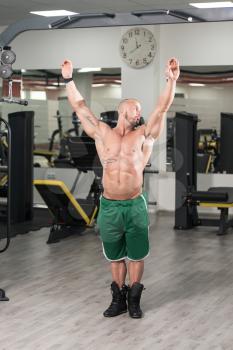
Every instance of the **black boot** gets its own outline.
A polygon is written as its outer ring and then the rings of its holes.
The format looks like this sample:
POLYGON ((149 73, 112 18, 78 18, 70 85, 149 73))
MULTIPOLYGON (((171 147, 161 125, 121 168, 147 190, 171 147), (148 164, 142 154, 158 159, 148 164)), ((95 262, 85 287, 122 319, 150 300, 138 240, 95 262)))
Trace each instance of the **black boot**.
POLYGON ((135 318, 141 318, 142 316, 142 311, 140 307, 140 300, 142 292, 144 288, 143 284, 141 284, 137 282, 135 282, 131 287, 128 291, 128 305, 129 313, 130 317, 135 318))
POLYGON ((128 287, 125 285, 123 285, 121 289, 119 287, 116 282, 112 282, 111 287, 112 297, 112 301, 110 305, 107 310, 104 311, 103 315, 106 317, 113 317, 121 314, 127 312, 126 295, 127 295, 128 287))

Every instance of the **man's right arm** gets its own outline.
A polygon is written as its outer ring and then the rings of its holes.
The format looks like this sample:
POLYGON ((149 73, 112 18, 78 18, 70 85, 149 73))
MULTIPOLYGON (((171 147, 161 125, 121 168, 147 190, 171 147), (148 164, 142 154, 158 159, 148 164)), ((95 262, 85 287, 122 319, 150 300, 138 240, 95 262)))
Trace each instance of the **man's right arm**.
MULTIPOLYGON (((76 113, 82 125, 84 130, 90 137, 95 138, 96 134, 99 130, 99 126, 100 122, 98 120, 87 106, 84 99, 78 90, 73 80, 66 83, 66 88, 68 99, 73 109, 76 113)), ((62 75, 64 79, 68 79, 72 77, 73 69, 72 62, 68 60, 65 60, 62 65, 62 75)))

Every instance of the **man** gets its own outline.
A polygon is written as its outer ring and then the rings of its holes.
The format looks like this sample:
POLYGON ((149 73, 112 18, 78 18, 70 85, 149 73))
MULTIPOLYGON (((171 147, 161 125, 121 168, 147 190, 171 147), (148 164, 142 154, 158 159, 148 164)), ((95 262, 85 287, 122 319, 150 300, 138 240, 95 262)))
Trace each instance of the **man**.
POLYGON ((116 127, 112 129, 106 124, 97 119, 86 105, 82 96, 76 87, 72 79, 73 68, 71 61, 65 60, 62 65, 62 73, 66 86, 69 101, 73 109, 77 114, 86 133, 95 140, 96 148, 103 167, 103 176, 102 180, 104 191, 100 203, 100 209, 98 217, 98 224, 102 241, 104 255, 111 263, 112 282, 111 286, 112 296, 112 301, 109 307, 104 313, 104 317, 112 317, 127 312, 127 300, 129 313, 132 318, 142 318, 140 303, 141 294, 144 287, 140 282, 144 271, 144 258, 149 254, 148 226, 149 222, 146 201, 142 192, 143 176, 143 171, 151 155, 154 141, 160 135, 164 122, 164 118, 173 100, 177 80, 179 76, 179 64, 176 58, 171 58, 166 65, 166 77, 167 81, 165 89, 158 101, 157 105, 145 125, 137 126, 141 116, 141 105, 137 99, 126 99, 121 102, 118 109, 118 121, 116 127), (127 270, 125 259, 128 259, 129 287, 125 285, 127 270))

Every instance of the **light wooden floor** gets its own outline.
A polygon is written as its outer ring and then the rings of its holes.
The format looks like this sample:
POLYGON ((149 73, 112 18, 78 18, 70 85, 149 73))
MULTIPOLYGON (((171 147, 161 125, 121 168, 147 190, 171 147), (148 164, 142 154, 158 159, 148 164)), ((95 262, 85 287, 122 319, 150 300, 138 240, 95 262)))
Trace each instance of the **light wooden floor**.
POLYGON ((160 215, 156 217, 151 216, 152 225, 150 234, 151 244, 151 253, 146 262, 144 281, 146 289, 143 293, 141 305, 146 316, 140 320, 132 319, 126 314, 111 319, 103 318, 102 313, 111 300, 109 287, 111 280, 107 263, 103 257, 99 238, 93 232, 67 239, 53 245, 47 245, 48 228, 14 238, 8 251, 0 256, 0 287, 5 289, 10 302, 0 302, 0 350, 48 350, 120 350, 142 350, 146 349, 167 350, 233 350, 233 235, 230 229, 228 235, 221 237, 215 235, 216 228, 203 228, 186 232, 173 230, 173 217, 169 215, 160 215))

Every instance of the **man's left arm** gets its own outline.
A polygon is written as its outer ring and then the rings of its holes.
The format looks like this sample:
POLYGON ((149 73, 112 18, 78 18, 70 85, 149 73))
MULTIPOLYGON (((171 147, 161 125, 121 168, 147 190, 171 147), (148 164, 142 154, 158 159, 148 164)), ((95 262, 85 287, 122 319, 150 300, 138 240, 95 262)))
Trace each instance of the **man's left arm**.
POLYGON ((149 118, 146 126, 145 133, 146 137, 151 136, 155 139, 159 136, 163 128, 164 122, 164 118, 173 101, 175 93, 176 83, 180 72, 178 59, 172 58, 167 62, 166 69, 166 77, 167 81, 166 86, 164 92, 160 96, 157 104, 154 111, 152 113, 149 118))

